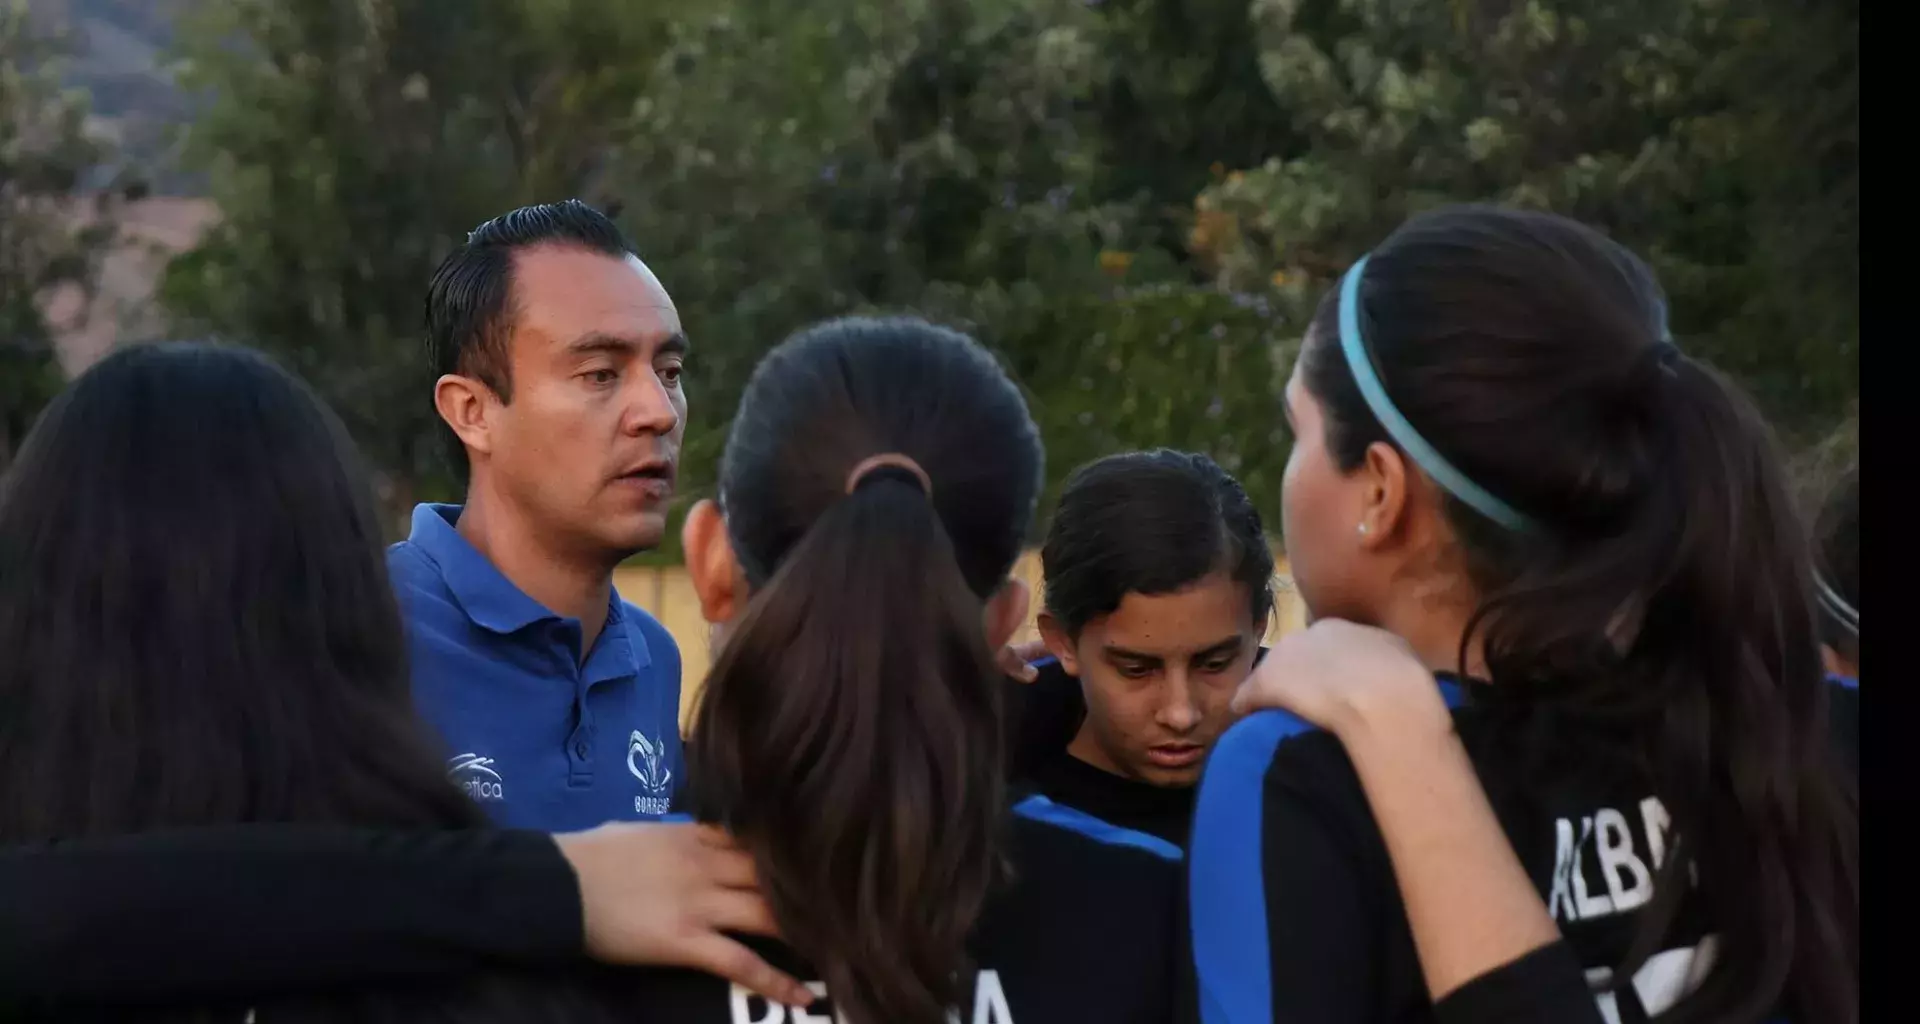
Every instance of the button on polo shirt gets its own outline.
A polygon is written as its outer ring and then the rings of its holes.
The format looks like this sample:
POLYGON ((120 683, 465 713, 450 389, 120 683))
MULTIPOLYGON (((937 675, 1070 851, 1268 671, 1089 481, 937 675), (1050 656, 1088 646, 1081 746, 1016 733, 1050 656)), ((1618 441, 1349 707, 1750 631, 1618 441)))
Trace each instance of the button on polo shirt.
POLYGON ((584 660, 578 657, 583 633, 580 621, 554 613, 524 593, 454 530, 460 506, 422 505, 415 509, 410 538, 389 548, 388 560, 395 592, 406 622, 416 707, 444 740, 449 778, 504 826, 556 831, 577 830, 612 820, 653 820, 666 814, 684 772, 678 725, 680 657, 672 636, 648 612, 611 595, 607 623, 584 660))

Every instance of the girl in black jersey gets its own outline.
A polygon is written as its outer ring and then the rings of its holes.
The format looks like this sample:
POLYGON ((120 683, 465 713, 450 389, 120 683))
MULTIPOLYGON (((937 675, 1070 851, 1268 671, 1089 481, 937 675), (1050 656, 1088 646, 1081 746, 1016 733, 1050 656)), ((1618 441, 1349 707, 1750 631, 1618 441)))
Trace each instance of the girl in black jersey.
MULTIPOLYGON (((118 487, 121 527, 150 522, 186 553, 203 531, 260 560, 332 552, 310 561, 327 598, 268 593, 241 603, 269 612, 318 607, 302 621, 352 645, 361 660, 307 694, 314 724, 392 741, 360 753, 284 722, 248 733, 265 746, 381 770, 394 785, 356 794, 356 774, 241 772, 201 791, 206 807, 164 798, 145 813, 132 789, 122 815, 86 802, 116 791, 94 786, 30 804, 18 780, 46 773, 10 771, 5 835, 17 841, 229 820, 339 823, 166 834, 8 852, 8 911, 60 931, 8 930, 6 968, 32 962, 39 944, 68 949, 67 928, 102 919, 38 904, 37 878, 72 893, 75 883, 154 858, 156 884, 182 880, 200 892, 223 866, 252 908, 221 900, 204 921, 212 930, 257 928, 256 950, 239 950, 240 931, 177 950, 136 939, 91 947, 119 960, 55 969, 76 1014, 95 999, 88 977, 150 1002, 273 1019, 754 1020, 830 1019, 835 1005, 783 1006, 693 972, 502 976, 500 960, 549 965, 582 953, 577 878, 589 951, 607 958, 675 959, 627 932, 645 879, 623 884, 616 864, 641 832, 682 826, 614 826, 553 841, 523 833, 488 833, 428 759, 413 758, 396 619, 386 604, 364 491, 343 435, 306 391, 255 356, 193 347, 144 350, 111 358, 52 408, 8 483, 38 482, 0 502, 0 555, 27 580, 58 564, 66 581, 43 605, 106 585, 64 546, 51 510, 93 506, 74 495, 118 487), (79 439, 138 456, 137 437, 192 457, 147 474, 105 457, 62 487, 49 474, 79 439), (248 532, 235 517, 256 515, 296 485, 272 469, 299 465, 301 523, 248 532), (139 490, 151 477, 208 500, 169 504, 139 490), (391 970, 369 963, 363 942, 403 960, 391 970), (178 504, 199 509, 191 530, 166 517, 178 504), (350 600, 368 616, 353 626, 330 600, 350 600), (219 489, 221 480, 260 491, 241 501, 219 489), (407 832, 408 825, 462 825, 470 831, 407 832), (309 786, 282 790, 272 780, 313 775, 309 786), (403 912, 366 907, 384 891, 403 912), (397 988, 374 978, 441 978, 397 988), (252 811, 222 807, 253 792, 252 811), (460 905, 444 922, 418 916, 460 905), (277 911, 298 916, 282 937, 277 911), (327 876, 303 885, 303 866, 327 876)), ((704 808, 756 837, 755 855, 789 884, 779 905, 849 1021, 931 1019, 942 1000, 973 1021, 1165 1018, 1170 1000, 1177 850, 1038 799, 1018 803, 1003 833, 993 675, 974 687, 987 633, 1004 637, 1025 610, 1017 583, 1002 586, 1038 489, 1038 444, 1017 393, 977 345, 917 323, 856 323, 823 328, 780 351, 753 390, 769 403, 736 430, 725 490, 729 516, 696 515, 690 538, 709 566, 778 556, 726 536, 786 529, 765 488, 765 430, 803 414, 828 459, 838 429, 906 449, 867 459, 828 515, 855 516, 858 544, 835 546, 890 631, 921 645, 851 643, 829 616, 813 652, 851 670, 836 677, 787 660, 769 672, 715 677, 704 808), (756 730, 834 721, 821 749, 755 747, 756 730), (896 485, 933 479, 921 462, 959 489, 901 520, 896 485), (780 820, 803 807, 767 790, 825 784, 853 801, 821 804, 813 821, 780 820), (961 439, 1004 442, 1002 473, 954 468, 961 439), (920 544, 954 561, 945 588, 938 560, 904 578, 897 556, 920 544), (731 759, 806 758, 787 773, 735 775, 731 759), (827 717, 758 719, 799 700, 827 717), (912 402, 943 399, 941 416, 921 418, 912 402)), ((737 673, 783 599, 821 610, 804 588, 747 569, 739 582, 695 571, 707 600, 749 603, 722 663, 737 673)), ((169 624, 107 654, 164 661, 182 626, 249 621, 214 602, 178 606, 165 586, 202 577, 175 571, 151 577, 142 607, 169 624)), ((0 691, 11 700, 52 700, 40 684, 46 656, 76 657, 77 648, 20 635, 0 691)), ((218 729, 148 773, 138 792, 162 797, 192 764, 223 756, 218 729)), ((729 892, 694 889, 707 905, 737 901, 736 928, 761 929, 749 862, 729 892)), ((296 585, 299 573, 231 570, 206 575, 241 592, 296 585)), ((243 661, 288 657, 301 640, 289 621, 259 646, 238 645, 243 661)), ((171 894, 123 884, 121 910, 179 908, 171 894)), ((836 529, 806 530, 797 566, 816 566, 836 529)), ((15 730, 0 755, 24 765, 47 749, 15 730)), ((272 685, 234 690, 222 711, 246 716, 272 685)), ((310 653, 296 670, 251 675, 283 680, 336 669, 310 653)), ((196 701, 160 705, 212 728, 196 701)), ((690 946, 720 913, 688 916, 690 946)), ((796 970, 812 970, 781 947, 760 946, 796 970)), ((211 633, 193 651, 226 650, 211 633)), ((757 990, 783 990, 778 978, 758 977, 757 990)), ((128 681, 107 671, 102 692, 128 681)))
MULTIPOLYGON (((367 481, 341 425, 306 387, 259 355, 232 347, 153 345, 116 352, 88 371, 47 409, 0 487, 0 782, 0 844, 93 842, 46 866, 53 880, 87 874, 90 860, 134 832, 269 823, 289 871, 262 886, 244 870, 203 869, 195 876, 224 892, 225 910, 210 915, 241 962, 265 963, 272 985, 255 977, 184 993, 166 990, 170 977, 195 973, 192 945, 97 946, 88 960, 39 966, 67 980, 21 996, 17 963, 65 946, 73 921, 45 911, 62 886, 0 886, 8 912, 30 918, 0 938, 8 956, 0 1004, 72 1021, 96 1011, 113 1020, 432 1020, 442 1013, 470 1020, 594 1019, 595 994, 553 974, 517 976, 497 966, 426 984, 397 984, 376 966, 347 986, 280 940, 277 914, 315 908, 309 894, 378 901, 379 889, 352 894, 333 889, 324 866, 344 829, 474 830, 465 847, 530 870, 502 877, 466 876, 470 887, 518 886, 512 894, 470 898, 496 906, 497 944, 517 947, 525 963, 551 959, 551 935, 580 939, 580 917, 566 863, 519 838, 489 835, 483 815, 449 783, 428 733, 412 712, 401 623, 392 600, 367 481), (309 854, 310 876, 296 870, 301 850, 309 854)), ((145 859, 193 848, 161 836, 135 841, 106 909, 124 932, 146 932, 149 888, 168 885, 168 874, 146 877, 145 859)), ((671 880, 729 908, 728 928, 771 930, 765 907, 752 891, 752 864, 717 850, 738 881, 726 890, 674 872, 671 880)), ((199 907, 187 903, 159 927, 200 928, 199 907)), ((434 837, 402 834, 396 848, 434 849, 434 837)))
MULTIPOLYGON (((1551 215, 1456 207, 1417 217, 1349 272, 1316 316, 1286 395, 1297 443, 1285 477, 1285 532, 1296 580, 1313 616, 1381 626, 1432 672, 1493 814, 1574 958, 1597 988, 1594 1005, 1602 1020, 1858 1020, 1857 797, 1829 735, 1829 694, 1818 657, 1814 579, 1767 427, 1740 392, 1671 344, 1659 289, 1642 261, 1589 229, 1551 215)), ((1219 742, 1202 783, 1189 855, 1194 952, 1203 1021, 1369 1021, 1429 1019, 1430 992, 1394 873, 1410 852, 1376 825, 1361 783, 1372 768, 1290 715, 1252 714, 1219 742)))
POLYGON ((1279 640, 1233 700, 1237 711, 1277 707, 1333 734, 1351 761, 1388 855, 1435 1017, 1442 1024, 1603 1024, 1576 954, 1562 938, 1487 799, 1434 678, 1400 639, 1380 629, 1324 618, 1279 640))
POLYGON ((751 376, 727 441, 716 498, 692 508, 683 534, 689 575, 720 645, 692 723, 689 765, 695 815, 730 831, 751 854, 789 950, 765 947, 772 961, 816 983, 827 1000, 802 1017, 702 975, 661 975, 630 997, 640 1017, 698 1024, 843 1019, 854 1024, 938 1024, 949 1018, 1003 1024, 1077 1020, 1162 1021, 1171 1014, 1179 850, 1034 796, 1009 806, 1000 700, 1005 685, 993 655, 1024 618, 1029 595, 1011 574, 1040 490, 1043 453, 1020 393, 986 351, 965 336, 912 320, 854 320, 818 325, 773 350, 751 376))
POLYGON ((1161 450, 1114 454, 1076 469, 1065 484, 1042 549, 1045 607, 1037 622, 1050 654, 1031 685, 1012 688, 1016 728, 1026 749, 1017 751, 1015 782, 1111 822, 1184 845, 1201 765, 1212 744, 1233 720, 1229 700, 1253 667, 1272 609, 1274 559, 1257 511, 1238 482, 1204 454, 1161 450), (1034 736, 1042 725, 1054 727, 1051 737, 1034 736))

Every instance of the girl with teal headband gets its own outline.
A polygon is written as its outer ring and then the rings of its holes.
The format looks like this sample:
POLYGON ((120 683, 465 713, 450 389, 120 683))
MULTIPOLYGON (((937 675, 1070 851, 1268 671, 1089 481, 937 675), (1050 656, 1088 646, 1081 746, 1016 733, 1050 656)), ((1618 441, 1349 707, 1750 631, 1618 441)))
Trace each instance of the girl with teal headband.
POLYGON ((1193 941, 1201 1021, 1759 1020, 1858 1020, 1858 810, 1854 784, 1829 732, 1829 693, 1818 654, 1814 574, 1768 428, 1747 398, 1668 339, 1664 299, 1649 267, 1621 246, 1563 217, 1483 207, 1452 207, 1415 217, 1351 270, 1315 316, 1284 400, 1296 441, 1284 479, 1283 526, 1294 578, 1315 625, 1280 640, 1240 696, 1241 708, 1286 707, 1249 715, 1220 739, 1201 784, 1189 855, 1193 941))

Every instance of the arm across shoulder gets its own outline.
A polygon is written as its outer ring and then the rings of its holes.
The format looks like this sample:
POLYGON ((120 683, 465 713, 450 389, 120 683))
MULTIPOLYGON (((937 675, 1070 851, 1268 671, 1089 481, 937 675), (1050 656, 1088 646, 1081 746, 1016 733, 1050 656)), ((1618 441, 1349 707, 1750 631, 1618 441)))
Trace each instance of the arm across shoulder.
POLYGON ((251 825, 174 831, 0 849, 0 994, 22 1003, 61 1000, 177 1000, 216 996, 238 989, 257 992, 464 972, 497 962, 548 963, 583 956, 579 896, 571 869, 551 839, 543 833, 487 830, 384 831, 297 825, 251 825))

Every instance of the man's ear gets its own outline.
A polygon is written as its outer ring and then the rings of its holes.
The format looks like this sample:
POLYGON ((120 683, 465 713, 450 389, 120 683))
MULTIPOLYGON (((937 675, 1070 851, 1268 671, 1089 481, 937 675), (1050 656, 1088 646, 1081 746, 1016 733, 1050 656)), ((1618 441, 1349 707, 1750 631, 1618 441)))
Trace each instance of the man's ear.
POLYGON ((500 404, 492 389, 476 379, 454 374, 440 376, 436 383, 433 394, 435 408, 440 417, 471 452, 491 454, 489 406, 500 404))
POLYGON ((1043 612, 1038 616, 1038 626, 1041 637, 1048 649, 1058 661, 1065 673, 1071 676, 1078 677, 1080 673, 1077 661, 1077 651, 1072 639, 1062 624, 1051 613, 1043 612))
POLYGON ((745 584, 727 534, 725 521, 716 502, 708 499, 699 502, 689 511, 682 530, 683 558, 704 619, 714 624, 730 622, 745 605, 745 584))
POLYGON ((1025 623, 1031 600, 1031 590, 1025 582, 1017 577, 1009 576, 985 604, 983 625, 988 648, 995 651, 1001 650, 1025 623))

